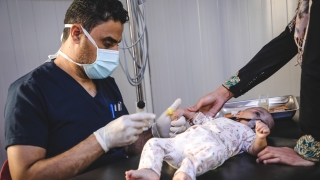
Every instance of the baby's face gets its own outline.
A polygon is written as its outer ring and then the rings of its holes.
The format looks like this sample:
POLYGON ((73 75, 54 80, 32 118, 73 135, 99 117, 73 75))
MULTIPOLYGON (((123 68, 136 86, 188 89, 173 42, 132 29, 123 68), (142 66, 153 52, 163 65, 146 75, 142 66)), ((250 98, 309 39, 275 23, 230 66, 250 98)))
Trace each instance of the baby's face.
POLYGON ((271 115, 268 111, 263 108, 257 107, 253 107, 255 108, 249 108, 245 110, 241 111, 239 111, 236 115, 236 119, 240 119, 237 121, 246 125, 250 125, 248 124, 251 119, 255 119, 260 120, 267 125, 271 129, 274 125, 274 121, 271 115))

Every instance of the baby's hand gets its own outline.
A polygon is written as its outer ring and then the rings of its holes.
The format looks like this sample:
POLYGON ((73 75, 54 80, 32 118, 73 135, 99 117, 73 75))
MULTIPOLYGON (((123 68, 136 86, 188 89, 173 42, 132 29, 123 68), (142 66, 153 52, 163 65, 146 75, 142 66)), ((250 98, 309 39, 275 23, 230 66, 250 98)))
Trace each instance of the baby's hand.
POLYGON ((189 120, 189 119, 193 117, 196 112, 192 112, 190 111, 186 108, 181 108, 176 110, 175 110, 171 116, 170 115, 172 122, 173 120, 177 120, 182 116, 183 116, 187 119, 189 120))
POLYGON ((270 130, 268 126, 264 123, 259 120, 257 121, 256 122, 256 127, 255 125, 256 129, 255 127, 256 132, 256 136, 260 138, 264 138, 268 136, 270 134, 270 130))
POLYGON ((179 109, 175 110, 173 114, 169 117, 171 117, 171 120, 176 120, 180 118, 182 116, 183 116, 185 111, 183 110, 185 109, 180 108, 182 109, 179 109))

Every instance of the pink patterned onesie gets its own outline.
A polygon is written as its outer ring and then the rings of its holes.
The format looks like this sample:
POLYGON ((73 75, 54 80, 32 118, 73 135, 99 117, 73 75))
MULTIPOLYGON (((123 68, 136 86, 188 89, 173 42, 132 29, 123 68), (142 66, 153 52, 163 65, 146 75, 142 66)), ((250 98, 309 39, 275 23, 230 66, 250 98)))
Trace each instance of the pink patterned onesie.
POLYGON ((186 172, 191 178, 195 180, 197 176, 216 168, 223 164, 223 162, 229 158, 245 151, 248 152, 249 147, 252 145, 255 139, 255 132, 247 126, 241 123, 225 118, 219 118, 215 119, 205 116, 201 113, 192 122, 197 125, 192 126, 183 133, 179 134, 174 138, 152 138, 146 143, 143 149, 138 169, 146 168, 155 171, 160 177, 163 160, 173 167, 177 169, 176 173, 179 172, 186 172))

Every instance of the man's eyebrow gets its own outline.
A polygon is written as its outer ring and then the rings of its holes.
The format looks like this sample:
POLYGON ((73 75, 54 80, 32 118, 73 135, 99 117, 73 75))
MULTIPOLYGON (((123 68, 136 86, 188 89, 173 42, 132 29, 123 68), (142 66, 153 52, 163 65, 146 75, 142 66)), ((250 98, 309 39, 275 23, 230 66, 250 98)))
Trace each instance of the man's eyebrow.
POLYGON ((121 41, 122 40, 118 41, 115 39, 109 36, 104 38, 103 37, 102 41, 109 41, 113 43, 120 43, 121 41))

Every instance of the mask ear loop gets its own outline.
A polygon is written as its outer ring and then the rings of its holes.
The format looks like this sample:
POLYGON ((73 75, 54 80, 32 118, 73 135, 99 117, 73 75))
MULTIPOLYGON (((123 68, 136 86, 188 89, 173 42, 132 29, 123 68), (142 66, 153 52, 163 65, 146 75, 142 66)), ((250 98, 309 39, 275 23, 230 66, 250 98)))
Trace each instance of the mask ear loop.
MULTIPOLYGON (((87 29, 85 29, 80 25, 82 30, 87 37, 92 43, 95 47, 96 46, 97 49, 98 47, 97 45, 91 36, 86 30, 87 29)), ((65 24, 65 28, 71 28, 73 25, 74 24, 65 24)))
POLYGON ((98 50, 98 47, 96 43, 91 36, 86 30, 87 29, 85 29, 81 26, 82 29, 84 33, 87 37, 98 50))
POLYGON ((62 43, 63 40, 63 33, 62 32, 60 39, 62 43))
POLYGON ((75 62, 69 57, 67 55, 60 51, 60 50, 59 48, 58 54, 60 55, 69 61, 73 63, 79 65, 77 66, 82 66, 85 64, 80 64, 76 62, 75 62))
MULTIPOLYGON (((98 49, 99 49, 97 45, 91 36, 86 30, 86 29, 83 28, 82 25, 80 25, 82 30, 86 36, 96 48, 97 49, 96 52, 96 56, 98 56, 98 49)), ((73 25, 74 24, 65 24, 65 28, 71 28, 73 25)))

